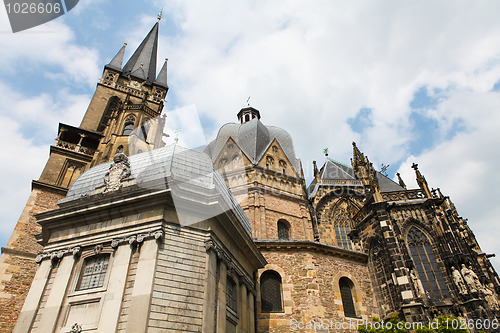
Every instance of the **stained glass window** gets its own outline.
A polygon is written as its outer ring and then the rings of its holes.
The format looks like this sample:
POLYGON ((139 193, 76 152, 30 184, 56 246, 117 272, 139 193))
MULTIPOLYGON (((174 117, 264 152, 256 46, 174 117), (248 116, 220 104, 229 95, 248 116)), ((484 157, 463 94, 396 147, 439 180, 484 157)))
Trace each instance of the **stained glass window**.
POLYGON ((413 226, 409 231, 407 237, 407 242, 412 259, 419 277, 425 290, 432 298, 441 299, 450 297, 443 277, 437 263, 430 241, 423 231, 413 226))
POLYGON ((267 271, 262 274, 260 281, 261 295, 261 308, 262 312, 283 312, 282 306, 281 287, 281 277, 277 272, 273 271, 267 271))
POLYGON ((343 308, 345 317, 356 318, 356 313, 353 299, 352 294, 353 282, 347 278, 343 277, 339 280, 339 285, 340 289, 343 308))
POLYGON ((338 247, 340 247, 348 249, 352 249, 352 244, 350 239, 348 235, 350 233, 351 229, 350 225, 351 221, 349 215, 347 211, 344 207, 339 207, 335 213, 333 217, 333 224, 338 247))
POLYGON ((109 255, 104 255, 102 256, 96 256, 87 258, 83 264, 82 273, 77 290, 83 290, 97 288, 102 287, 104 283, 105 278, 109 260, 109 255))

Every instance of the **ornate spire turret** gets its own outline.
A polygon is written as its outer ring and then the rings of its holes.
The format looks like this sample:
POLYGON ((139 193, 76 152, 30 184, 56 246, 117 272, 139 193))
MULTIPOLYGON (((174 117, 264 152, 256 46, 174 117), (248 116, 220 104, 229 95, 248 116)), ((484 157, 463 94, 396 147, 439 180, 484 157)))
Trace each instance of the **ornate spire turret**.
POLYGON ((405 189, 407 189, 407 188, 402 178, 401 177, 400 173, 396 173, 396 174, 398 178, 399 185, 405 189))
POLYGON ((155 84, 160 86, 164 88, 168 91, 167 78, 167 66, 168 58, 166 58, 164 64, 161 69, 159 74, 154 83, 155 84))
POLYGON ((351 165, 352 163, 354 173, 357 179, 361 180, 365 186, 369 186, 373 192, 374 198, 376 202, 382 201, 382 198, 378 181, 377 177, 377 173, 373 165, 369 160, 357 147, 355 142, 353 142, 353 157, 351 160, 351 165))
POLYGON ((119 71, 121 71, 124 57, 125 50, 127 43, 124 43, 124 44, 119 51, 115 56, 110 63, 105 66, 105 68, 110 68, 119 71))
POLYGON ((431 198, 432 196, 429 187, 425 178, 420 172, 418 169, 418 164, 414 163, 413 162, 412 167, 415 171, 416 175, 416 180, 419 186, 428 198, 431 198))
POLYGON ((157 22, 150 31, 123 68, 123 74, 132 76, 139 79, 146 81, 147 83, 151 83, 155 80, 156 76, 157 53, 158 43, 158 31, 159 23, 157 22))

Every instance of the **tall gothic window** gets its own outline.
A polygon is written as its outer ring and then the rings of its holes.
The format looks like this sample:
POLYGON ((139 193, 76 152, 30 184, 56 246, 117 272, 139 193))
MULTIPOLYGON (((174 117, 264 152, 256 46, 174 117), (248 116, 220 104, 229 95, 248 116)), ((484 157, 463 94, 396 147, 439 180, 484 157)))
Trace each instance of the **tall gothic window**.
POLYGON ((348 249, 352 249, 352 244, 350 239, 348 235, 351 230, 351 220, 348 212, 346 208, 341 205, 334 214, 333 219, 333 224, 338 247, 340 247, 348 249))
POLYGON ((279 220, 277 224, 278 232, 278 239, 288 240, 289 238, 289 228, 288 223, 284 220, 279 220))
POLYGON ((132 132, 134 127, 135 119, 133 116, 130 116, 126 118, 125 123, 123 130, 122 135, 127 136, 129 136, 132 132))
POLYGON ((148 134, 151 126, 151 124, 149 120, 145 120, 142 124, 141 127, 141 139, 145 141, 147 141, 148 134))
POLYGON ((411 227, 407 235, 407 242, 410 254, 412 258, 416 270, 425 290, 427 291, 432 298, 438 299, 449 298, 450 296, 441 272, 437 264, 436 260, 429 238, 425 235, 423 231, 415 227, 411 227))
POLYGON ((339 286, 341 294, 342 303, 344 311, 344 317, 356 318, 356 313, 352 294, 352 290, 354 286, 351 280, 343 276, 339 281, 339 286))
POLYGON ((262 312, 282 312, 283 310, 282 304, 281 277, 277 272, 270 270, 265 272, 261 276, 260 282, 261 300, 261 308, 262 312))
POLYGON ((84 262, 80 279, 76 290, 84 290, 89 289, 98 288, 103 286, 109 261, 109 255, 100 255, 87 258, 84 262))
POLYGON ((102 116, 99 124, 97 130, 97 132, 103 132, 106 127, 109 123, 109 120, 113 117, 113 113, 118 109, 120 100, 117 96, 112 96, 108 101, 105 111, 102 116))

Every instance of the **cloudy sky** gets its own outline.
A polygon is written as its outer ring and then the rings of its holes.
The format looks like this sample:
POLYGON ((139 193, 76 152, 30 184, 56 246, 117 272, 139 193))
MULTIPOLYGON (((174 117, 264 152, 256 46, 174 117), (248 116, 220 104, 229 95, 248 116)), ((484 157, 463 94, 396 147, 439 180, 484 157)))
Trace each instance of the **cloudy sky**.
MULTIPOLYGON (((4 246, 28 198, 31 180, 38 178, 48 157, 49 146, 57 135, 58 122, 78 126, 103 70, 124 42, 128 42, 127 59, 156 21, 156 13, 165 5, 164 16, 161 22, 158 71, 164 57, 169 59, 169 92, 165 109, 172 111, 186 106, 197 111, 207 140, 212 140, 221 124, 236 121, 236 114, 251 95, 250 104, 260 110, 263 123, 283 127, 292 134, 297 154, 302 160, 307 178, 311 178, 311 161, 325 162, 322 149, 328 147, 332 158, 348 164, 352 151, 351 141, 355 141, 377 168, 387 163, 390 178, 399 171, 409 187, 416 187, 411 163, 416 162, 432 188, 439 188, 455 202, 460 214, 467 218, 485 252, 500 254, 500 204, 500 174, 494 170, 500 163, 498 148, 500 144, 500 1, 262 1, 197 0, 135 1, 84 0, 67 14, 50 23, 12 35, 4 7, 0 8, 0 120, 4 130, 0 131, 0 145, 4 158, 0 166, 0 246, 4 246)), ((500 257, 492 260, 500 270, 500 257)), ((178 135, 188 137, 186 129, 178 135)))

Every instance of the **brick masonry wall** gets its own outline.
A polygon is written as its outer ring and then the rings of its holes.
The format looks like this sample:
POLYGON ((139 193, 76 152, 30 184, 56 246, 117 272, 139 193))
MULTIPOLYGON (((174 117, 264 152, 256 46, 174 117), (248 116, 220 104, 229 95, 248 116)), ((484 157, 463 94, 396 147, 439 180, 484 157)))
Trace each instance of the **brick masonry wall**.
MULTIPOLYGON (((284 313, 261 313, 260 290, 258 290, 257 299, 258 332, 292 332, 291 321, 304 323, 326 319, 330 323, 350 321, 344 317, 342 302, 338 282, 341 277, 347 277, 354 283, 353 296, 357 316, 367 320, 373 316, 377 316, 377 310, 374 305, 373 290, 366 264, 342 258, 335 255, 307 250, 301 250, 287 249, 287 251, 269 251, 263 250, 263 254, 268 262, 266 268, 259 271, 259 277, 265 270, 270 269, 274 270, 282 276, 282 293, 284 309, 284 313)), ((321 332, 341 332, 344 330, 326 329, 321 332)), ((296 331, 305 332, 316 332, 315 328, 296 331)))
POLYGON ((2 251, 2 255, 0 258, 0 332, 11 332, 16 322, 33 279, 36 272, 37 266, 34 259, 36 254, 42 252, 42 247, 36 242, 35 235, 41 232, 41 226, 36 222, 34 215, 45 211, 57 208, 57 201, 63 198, 63 195, 41 190, 34 189, 31 194, 27 204, 20 217, 13 232, 6 246, 2 251))

